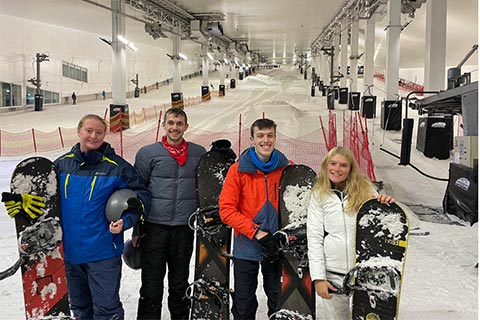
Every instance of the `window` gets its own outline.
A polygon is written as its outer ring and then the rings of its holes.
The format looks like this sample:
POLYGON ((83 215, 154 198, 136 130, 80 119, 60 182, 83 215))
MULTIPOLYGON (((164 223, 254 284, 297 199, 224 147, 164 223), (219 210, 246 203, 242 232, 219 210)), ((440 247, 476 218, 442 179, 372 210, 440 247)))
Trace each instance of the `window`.
POLYGON ((10 107, 11 106, 21 106, 22 104, 21 93, 21 87, 22 86, 11 83, 0 82, 0 106, 10 107))
POLYGON ((63 61, 62 64, 62 75, 65 77, 84 82, 88 82, 88 76, 87 78, 88 73, 87 69, 74 64, 63 61))
MULTIPOLYGON (((46 104, 59 103, 59 93, 45 90, 41 90, 39 93, 43 95, 43 103, 46 104)), ((29 105, 34 105, 35 101, 36 88, 27 87, 27 91, 26 104, 29 105)))

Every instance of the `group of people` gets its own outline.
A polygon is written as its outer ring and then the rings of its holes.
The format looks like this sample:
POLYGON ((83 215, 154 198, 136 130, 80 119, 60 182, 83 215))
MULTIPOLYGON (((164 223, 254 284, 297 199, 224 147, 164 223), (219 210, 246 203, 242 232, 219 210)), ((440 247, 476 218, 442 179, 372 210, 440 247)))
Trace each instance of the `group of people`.
MULTIPOLYGON (((188 216, 196 210, 195 170, 200 159, 207 151, 203 146, 184 140, 184 135, 188 127, 187 115, 182 109, 172 108, 165 112, 163 122, 165 134, 159 142, 142 147, 136 154, 134 167, 119 156, 105 140, 107 125, 100 116, 89 114, 80 119, 77 130, 80 142, 54 162, 59 174, 63 235, 69 298, 74 317, 81 320, 98 319, 124 319, 124 311, 119 295, 124 231, 134 226, 139 227, 131 242, 140 249, 142 262, 140 294, 136 319, 161 319, 165 274, 168 279, 168 307, 171 319, 189 319, 190 301, 185 296, 194 241, 194 233, 188 225, 188 216), (105 207, 109 197, 114 191, 125 188, 132 189, 138 197, 128 203, 128 209, 119 220, 109 222, 105 216, 105 207)), ((293 163, 276 148, 276 123, 269 119, 258 119, 250 126, 251 145, 229 169, 219 199, 219 210, 222 221, 234 229, 233 267, 234 271, 234 294, 232 310, 234 319, 255 319, 258 306, 256 291, 261 269, 269 316, 276 311, 277 283, 279 275, 278 256, 278 240, 274 234, 279 229, 278 220, 279 181, 283 170, 293 163)), ((329 152, 322 162, 308 207, 307 229, 310 272, 317 294, 324 299, 325 319, 349 319, 349 297, 329 293, 353 265, 355 213, 363 201, 373 197, 384 203, 396 201, 389 196, 377 194, 371 183, 361 172, 350 150, 338 146, 329 152)))

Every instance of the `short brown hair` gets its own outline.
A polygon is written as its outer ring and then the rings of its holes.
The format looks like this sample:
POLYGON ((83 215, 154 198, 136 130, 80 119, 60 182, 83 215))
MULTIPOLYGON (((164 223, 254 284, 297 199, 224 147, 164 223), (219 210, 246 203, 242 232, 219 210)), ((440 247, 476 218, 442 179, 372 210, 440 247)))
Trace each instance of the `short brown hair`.
POLYGON ((257 120, 253 122, 250 128, 250 133, 252 138, 254 135, 254 128, 256 127, 260 130, 264 129, 273 128, 275 133, 276 133, 276 124, 273 120, 266 118, 260 118, 262 119, 257 119, 257 120))

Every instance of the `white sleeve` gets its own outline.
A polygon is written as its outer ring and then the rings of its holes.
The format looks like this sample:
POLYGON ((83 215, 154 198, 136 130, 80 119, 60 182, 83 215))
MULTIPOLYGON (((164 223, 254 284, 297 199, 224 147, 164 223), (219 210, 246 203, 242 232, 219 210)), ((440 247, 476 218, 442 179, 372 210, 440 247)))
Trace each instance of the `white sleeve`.
POLYGON ((325 263, 323 246, 324 238, 324 227, 323 223, 324 219, 324 213, 316 199, 312 195, 309 202, 307 212, 307 221, 306 225, 307 229, 307 243, 310 274, 312 280, 319 280, 326 279, 325 263))

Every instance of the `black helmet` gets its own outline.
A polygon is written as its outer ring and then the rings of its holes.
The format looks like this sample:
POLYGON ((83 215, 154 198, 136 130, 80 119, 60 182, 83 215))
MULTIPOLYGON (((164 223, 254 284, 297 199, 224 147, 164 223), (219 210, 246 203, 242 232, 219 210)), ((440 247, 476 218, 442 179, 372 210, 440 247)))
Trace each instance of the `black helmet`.
POLYGON ((105 211, 106 215, 108 221, 116 221, 120 219, 123 213, 127 210, 129 206, 127 201, 132 198, 138 198, 135 192, 129 189, 120 189, 111 194, 107 202, 105 211))
POLYGON ((128 239, 125 243, 122 257, 125 264, 132 269, 137 270, 141 268, 141 260, 140 247, 134 247, 131 239, 128 239))

